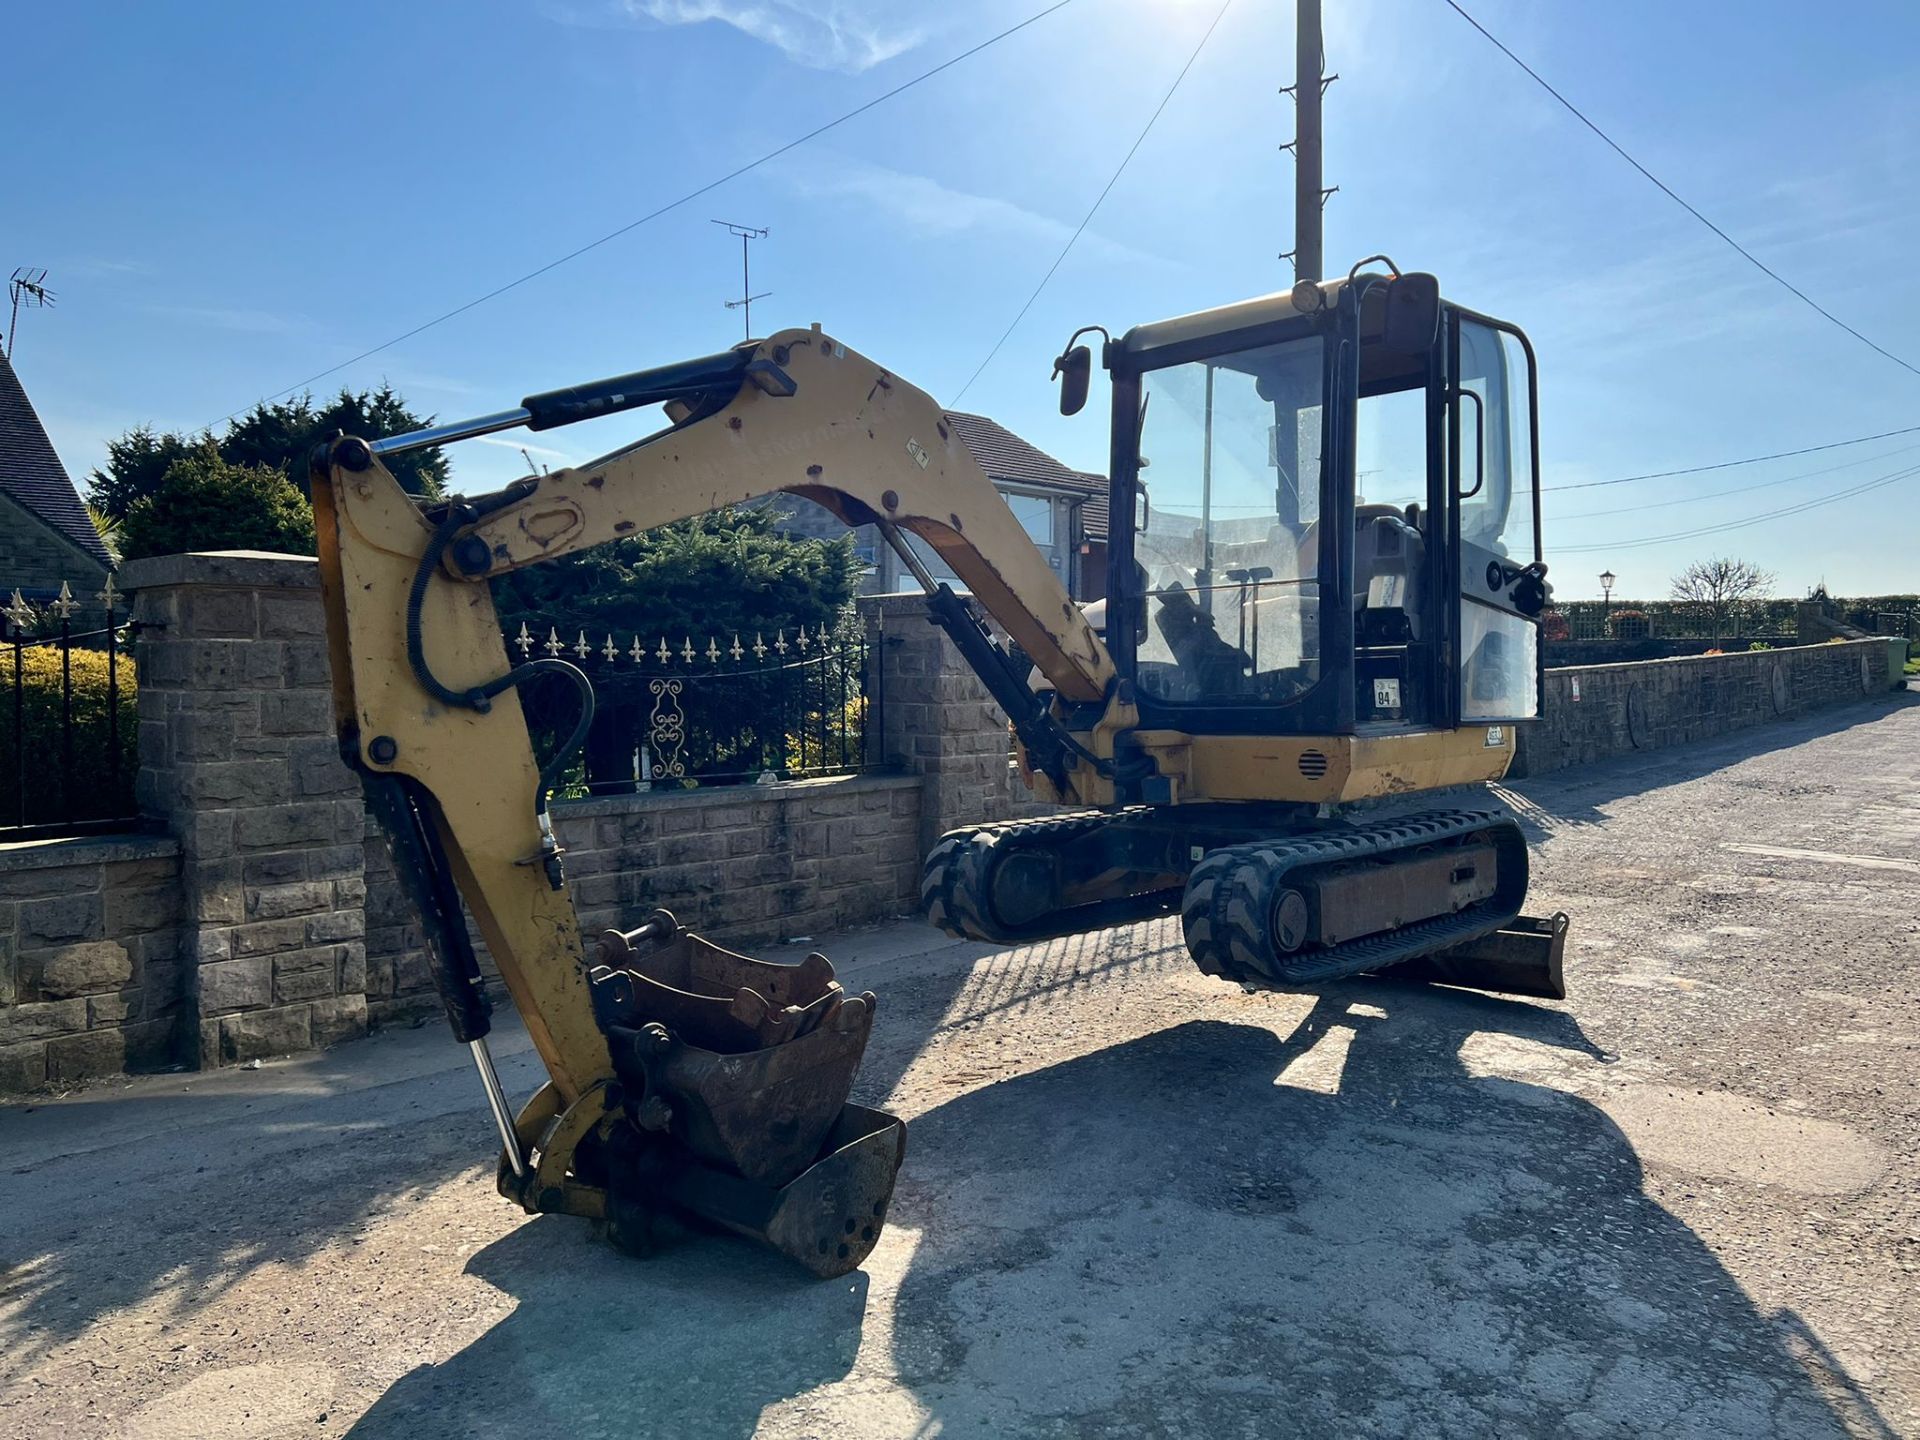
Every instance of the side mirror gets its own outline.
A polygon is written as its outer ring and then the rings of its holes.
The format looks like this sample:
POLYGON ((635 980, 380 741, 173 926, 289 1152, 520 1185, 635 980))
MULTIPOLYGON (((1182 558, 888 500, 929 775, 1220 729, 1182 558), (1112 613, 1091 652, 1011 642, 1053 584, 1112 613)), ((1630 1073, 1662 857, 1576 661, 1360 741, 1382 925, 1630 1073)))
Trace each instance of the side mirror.
POLYGON ((1386 311, 1383 338, 1386 348, 1397 352, 1419 354, 1431 349, 1438 332, 1440 316, 1440 296, 1438 279, 1430 273, 1410 272, 1394 279, 1387 288, 1385 299, 1386 311))
POLYGON ((1053 378, 1060 380, 1060 413, 1065 416, 1075 415, 1083 408, 1088 397, 1092 356, 1089 346, 1079 345, 1070 348, 1054 362, 1053 378))

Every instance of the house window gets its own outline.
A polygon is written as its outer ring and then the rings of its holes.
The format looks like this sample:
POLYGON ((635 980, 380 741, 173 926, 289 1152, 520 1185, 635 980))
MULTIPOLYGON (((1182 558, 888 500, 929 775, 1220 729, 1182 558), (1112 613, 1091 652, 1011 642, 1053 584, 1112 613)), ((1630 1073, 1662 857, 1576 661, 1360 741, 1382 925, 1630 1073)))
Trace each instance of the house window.
MULTIPOLYGON (((937 581, 945 582, 957 593, 970 593, 965 585, 934 548, 916 535, 908 534, 905 538, 909 546, 937 581)), ((902 575, 903 588, 918 588, 910 576, 902 575)))
POLYGON ((1049 497, 1007 493, 1005 498, 1015 517, 1038 546, 1051 547, 1054 542, 1053 502, 1049 497))

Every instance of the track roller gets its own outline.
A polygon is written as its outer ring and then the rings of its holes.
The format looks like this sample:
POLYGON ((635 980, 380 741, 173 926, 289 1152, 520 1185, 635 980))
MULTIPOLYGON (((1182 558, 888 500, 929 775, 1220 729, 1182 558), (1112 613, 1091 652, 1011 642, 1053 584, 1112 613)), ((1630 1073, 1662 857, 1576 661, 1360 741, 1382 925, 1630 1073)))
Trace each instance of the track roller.
POLYGON ((1170 835, 1143 829, 1140 811, 1094 812, 1053 816, 948 832, 929 855, 922 874, 921 905, 930 922, 955 938, 1010 944, 1090 931, 1170 913, 1178 904, 1185 868, 1170 852, 1170 835))

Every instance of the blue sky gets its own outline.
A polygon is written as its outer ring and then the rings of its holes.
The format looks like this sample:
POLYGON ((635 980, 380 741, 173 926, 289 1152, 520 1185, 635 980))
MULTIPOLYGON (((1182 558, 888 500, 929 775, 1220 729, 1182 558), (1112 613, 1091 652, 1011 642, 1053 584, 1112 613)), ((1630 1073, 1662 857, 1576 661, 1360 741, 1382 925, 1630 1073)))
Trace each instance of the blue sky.
MULTIPOLYGON (((881 92, 1041 6, 1038 0, 943 6, 862 0, 411 0, 405 3, 36 6, 10 17, 0 133, 10 137, 0 263, 48 266, 58 308, 24 316, 16 363, 76 480, 127 426, 200 427, 558 256, 881 92)), ((1218 8, 1214 0, 1079 0, 1031 28, 782 159, 486 305, 316 384, 394 382, 419 409, 448 418, 497 409, 532 391, 715 350, 738 339, 738 251, 711 218, 768 226, 755 252, 756 330, 819 322, 951 404, 1091 202, 1218 8)), ((1847 337, 1753 270, 1611 153, 1438 0, 1333 0, 1328 8, 1327 215, 1328 269, 1377 251, 1439 274, 1449 295, 1526 327, 1541 357, 1546 480, 1551 487, 1717 461, 1920 424, 1920 380, 1847 337)), ((1920 283, 1904 260, 1920 221, 1920 7, 1883 0, 1812 9, 1780 0, 1582 5, 1476 0, 1468 8, 1674 188, 1836 314, 1920 365, 1920 283)), ((1077 465, 1104 468, 1102 406, 1070 422, 1054 413, 1048 362, 1076 324, 1127 325, 1290 285, 1291 117, 1292 6, 1239 0, 1073 254, 965 401, 1077 465)), ((1662 594, 1673 571, 1710 553, 1740 554, 1778 571, 1782 591, 1882 592, 1920 588, 1920 478, 1723 536, 1629 548, 1625 542, 1759 513, 1920 464, 1920 436, 1711 474, 1548 494, 1546 543, 1561 595, 1592 595, 1609 566, 1627 595, 1662 594)), ((632 416, 527 439, 543 463, 583 459, 638 431, 632 416)), ((523 471, 514 434, 454 450, 457 483, 484 490, 523 471)))

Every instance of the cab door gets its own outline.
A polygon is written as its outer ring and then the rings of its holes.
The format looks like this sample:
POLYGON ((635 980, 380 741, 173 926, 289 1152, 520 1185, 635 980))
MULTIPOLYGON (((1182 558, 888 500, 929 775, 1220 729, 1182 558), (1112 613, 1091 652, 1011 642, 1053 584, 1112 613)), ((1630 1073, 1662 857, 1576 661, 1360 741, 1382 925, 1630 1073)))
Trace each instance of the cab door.
POLYGON ((1540 561, 1537 436, 1533 357, 1524 335, 1510 328, 1453 309, 1448 316, 1447 459, 1449 548, 1453 563, 1450 647, 1453 659, 1452 716, 1456 725, 1492 725, 1538 718, 1542 680, 1539 585, 1526 569, 1540 561))

